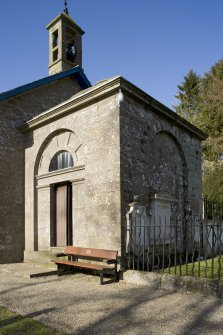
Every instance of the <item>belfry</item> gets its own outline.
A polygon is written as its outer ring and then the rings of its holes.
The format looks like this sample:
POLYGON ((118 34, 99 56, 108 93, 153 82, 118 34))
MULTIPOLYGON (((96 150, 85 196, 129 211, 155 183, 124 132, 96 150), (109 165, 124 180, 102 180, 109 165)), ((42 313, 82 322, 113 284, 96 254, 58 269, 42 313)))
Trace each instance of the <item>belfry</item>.
POLYGON ((82 67, 82 36, 84 32, 73 20, 68 13, 67 2, 65 2, 64 12, 59 15, 46 26, 49 32, 49 73, 50 75, 68 70, 75 66, 79 66, 82 67))

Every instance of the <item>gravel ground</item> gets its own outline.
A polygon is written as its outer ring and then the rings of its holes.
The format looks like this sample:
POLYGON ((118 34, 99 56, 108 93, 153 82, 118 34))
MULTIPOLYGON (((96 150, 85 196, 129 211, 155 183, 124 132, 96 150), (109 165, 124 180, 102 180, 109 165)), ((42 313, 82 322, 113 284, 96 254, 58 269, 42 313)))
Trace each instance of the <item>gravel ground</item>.
POLYGON ((199 295, 186 294, 157 290, 134 286, 122 282, 99 286, 99 278, 82 274, 70 275, 60 277, 54 276, 30 279, 21 277, 5 271, 5 267, 0 266, 0 305, 16 312, 33 318, 55 329, 61 330, 69 334, 80 335, 120 335, 192 335, 223 335, 223 300, 199 295))

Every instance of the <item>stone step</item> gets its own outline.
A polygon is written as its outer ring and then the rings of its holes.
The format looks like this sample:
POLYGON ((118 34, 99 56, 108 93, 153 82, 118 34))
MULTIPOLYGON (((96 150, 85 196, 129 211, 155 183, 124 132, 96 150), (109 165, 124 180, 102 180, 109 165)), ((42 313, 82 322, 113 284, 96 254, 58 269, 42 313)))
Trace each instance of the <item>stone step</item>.
POLYGON ((64 252, 65 247, 51 247, 50 250, 51 253, 54 254, 60 254, 64 252))
MULTIPOLYGON (((35 266, 39 266, 45 268, 51 269, 55 269, 57 268, 55 264, 51 261, 54 260, 56 260, 58 254, 62 254, 64 250, 64 248, 52 248, 48 251, 25 251, 24 254, 24 263, 27 263, 32 264, 35 266)), ((60 257, 60 259, 67 259, 65 255, 64 257, 60 257)))
POLYGON ((0 268, 4 271, 9 272, 7 273, 12 273, 12 275, 15 275, 28 278, 43 277, 57 274, 57 271, 53 269, 48 269, 43 267, 37 266, 33 264, 29 263, 26 263, 22 262, 24 263, 20 263, 8 264, 0 265, 0 268))
POLYGON ((57 266, 51 261, 47 261, 46 259, 46 261, 35 259, 33 260, 24 260, 24 263, 27 264, 33 265, 33 266, 38 267, 45 268, 43 269, 56 270, 57 268, 57 266))
POLYGON ((53 248, 48 251, 24 251, 24 260, 35 260, 33 259, 42 260, 47 260, 56 259, 58 254, 62 254, 64 250, 64 248, 53 248))

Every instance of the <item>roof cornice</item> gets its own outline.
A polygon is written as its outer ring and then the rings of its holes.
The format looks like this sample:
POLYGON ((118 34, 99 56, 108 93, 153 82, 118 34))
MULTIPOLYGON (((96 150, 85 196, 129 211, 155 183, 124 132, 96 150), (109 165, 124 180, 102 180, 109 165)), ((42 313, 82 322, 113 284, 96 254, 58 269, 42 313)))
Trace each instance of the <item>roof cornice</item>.
POLYGON ((121 91, 123 93, 137 100, 144 105, 147 106, 156 113, 160 114, 166 118, 177 124, 181 127, 192 133, 197 137, 202 140, 206 139, 207 135, 199 129, 184 119, 167 107, 140 89, 122 77, 118 76, 106 81, 103 81, 87 90, 81 92, 76 95, 71 99, 51 109, 31 120, 25 123, 20 129, 23 132, 36 128, 70 113, 76 110, 78 110, 104 98, 112 95, 121 91))
POLYGON ((84 91, 79 93, 71 99, 70 99, 59 105, 26 122, 23 126, 18 128, 23 132, 36 128, 52 121, 70 113, 76 110, 78 110, 92 103, 92 102, 100 100, 106 96, 110 96, 116 92, 120 89, 120 76, 110 81, 107 81, 105 84, 94 86, 89 90, 84 91))
POLYGON ((69 15, 70 14, 62 13, 60 14, 49 23, 46 27, 47 31, 48 30, 60 20, 64 20, 69 22, 73 27, 83 35, 84 34, 85 34, 84 30, 77 24, 76 23, 69 15))

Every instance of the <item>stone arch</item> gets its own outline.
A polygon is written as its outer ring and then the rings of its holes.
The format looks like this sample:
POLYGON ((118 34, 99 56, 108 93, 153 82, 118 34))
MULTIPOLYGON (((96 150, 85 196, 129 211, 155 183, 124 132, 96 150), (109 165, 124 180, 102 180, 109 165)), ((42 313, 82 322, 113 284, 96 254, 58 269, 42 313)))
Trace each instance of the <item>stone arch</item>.
POLYGON ((47 136, 47 137, 43 142, 41 146, 37 155, 35 167, 35 175, 45 174, 49 172, 49 166, 52 159, 55 154, 59 151, 64 150, 70 152, 74 160, 74 165, 80 164, 84 163, 82 161, 81 147, 82 147, 80 140, 74 132, 68 129, 61 129, 54 132, 47 136))

